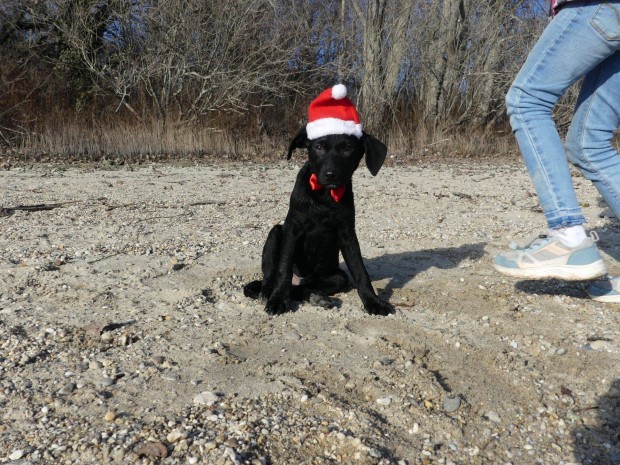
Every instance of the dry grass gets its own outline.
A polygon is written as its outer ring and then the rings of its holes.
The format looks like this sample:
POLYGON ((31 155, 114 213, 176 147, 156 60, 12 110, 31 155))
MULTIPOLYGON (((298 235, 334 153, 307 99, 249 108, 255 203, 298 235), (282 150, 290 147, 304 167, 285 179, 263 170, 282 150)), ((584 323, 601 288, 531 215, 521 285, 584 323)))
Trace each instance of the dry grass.
POLYGON ((399 158, 411 161, 442 159, 470 159, 494 157, 512 157, 518 153, 516 142, 508 129, 498 128, 492 130, 472 129, 468 130, 453 127, 435 128, 420 125, 414 130, 390 135, 388 139, 391 153, 396 154, 399 158))
MULTIPOLYGON (((8 150, 0 150, 0 161, 11 164, 38 161, 61 162, 96 162, 110 160, 119 163, 139 163, 147 161, 188 160, 204 159, 211 160, 262 160, 283 158, 291 138, 297 129, 301 115, 285 117, 281 114, 221 115, 193 126, 165 125, 155 118, 138 119, 133 115, 118 113, 94 101, 93 107, 80 112, 61 104, 62 100, 45 100, 31 101, 21 107, 25 115, 23 129, 8 150), (260 130, 257 121, 263 122, 260 130)), ((503 157, 518 158, 519 153, 514 136, 505 120, 493 128, 477 129, 470 126, 445 123, 442 127, 436 128, 408 115, 420 113, 409 108, 387 122, 388 130, 382 137, 388 145, 393 163, 457 159, 483 159, 503 157)), ((567 97, 558 106, 556 117, 561 132, 565 132, 572 115, 567 111, 573 101, 567 97)), ((616 148, 620 147, 620 136, 614 140, 616 148)))
MULTIPOLYGON (((295 128, 278 135, 253 134, 247 128, 225 129, 207 125, 184 127, 166 126, 154 121, 147 123, 131 123, 119 120, 105 123, 90 121, 78 117, 68 118, 57 117, 39 130, 34 130, 25 134, 19 145, 5 152, 0 151, 0 161, 15 163, 43 161, 71 163, 76 162, 95 162, 110 160, 119 163, 139 163, 148 161, 197 160, 259 161, 283 158, 295 128)), ((383 138, 387 143, 392 162, 397 163, 457 159, 519 158, 519 153, 515 139, 508 127, 500 127, 493 130, 480 130, 454 127, 435 128, 419 125, 406 129, 400 128, 389 133, 383 138)), ((614 138, 614 146, 620 150, 620 133, 614 138)))
POLYGON ((154 160, 213 157, 228 159, 239 159, 260 158, 273 151, 274 145, 266 138, 249 138, 216 128, 202 127, 183 127, 165 126, 157 123, 137 125, 117 124, 98 124, 87 127, 75 120, 62 125, 27 134, 17 152, 22 160, 96 161, 106 159, 128 162, 138 162, 154 160))
MULTIPOLYGON (((153 160, 211 159, 232 160, 261 160, 282 158, 295 131, 291 130, 289 135, 260 135, 245 129, 224 129, 208 125, 185 127, 166 126, 155 121, 148 123, 130 123, 121 121, 101 122, 89 121, 81 117, 63 118, 58 117, 41 128, 27 133, 16 148, 8 153, 12 154, 9 161, 16 162, 44 161, 79 162, 94 162, 106 159, 124 163, 137 163, 153 160)), ((485 158, 491 156, 513 156, 517 151, 512 135, 504 130, 474 132, 451 128, 433 129, 421 125, 416 128, 402 129, 389 133, 384 137, 395 160, 399 162, 453 158, 485 158)))

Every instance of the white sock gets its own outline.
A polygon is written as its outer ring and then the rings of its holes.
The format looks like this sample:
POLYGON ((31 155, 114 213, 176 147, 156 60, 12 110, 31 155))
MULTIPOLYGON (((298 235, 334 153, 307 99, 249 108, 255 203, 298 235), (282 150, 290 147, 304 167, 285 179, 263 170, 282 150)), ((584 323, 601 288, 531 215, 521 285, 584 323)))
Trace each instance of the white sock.
POLYGON ((549 235, 557 238, 565 245, 569 247, 575 247, 582 243, 587 237, 585 229, 582 225, 576 225, 574 226, 549 230, 549 235))

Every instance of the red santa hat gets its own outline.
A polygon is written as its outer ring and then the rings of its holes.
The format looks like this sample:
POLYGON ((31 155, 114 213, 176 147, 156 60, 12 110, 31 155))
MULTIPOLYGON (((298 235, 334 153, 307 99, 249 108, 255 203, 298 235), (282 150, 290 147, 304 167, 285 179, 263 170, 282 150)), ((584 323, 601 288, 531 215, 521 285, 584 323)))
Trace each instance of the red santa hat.
POLYGON ((306 126, 307 136, 310 140, 316 139, 327 135, 340 134, 354 135, 358 138, 362 138, 362 128, 357 110, 352 102, 347 97, 347 88, 342 84, 338 84, 323 91, 317 98, 310 103, 308 110, 308 122, 306 126))

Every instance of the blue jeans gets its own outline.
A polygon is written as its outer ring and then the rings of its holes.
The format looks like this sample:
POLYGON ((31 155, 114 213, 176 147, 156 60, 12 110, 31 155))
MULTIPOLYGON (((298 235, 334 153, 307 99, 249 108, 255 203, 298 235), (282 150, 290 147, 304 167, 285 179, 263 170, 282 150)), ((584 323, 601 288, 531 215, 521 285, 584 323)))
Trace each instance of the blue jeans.
POLYGON ((550 230, 585 223, 572 183, 567 158, 593 183, 616 215, 620 218, 620 156, 611 145, 614 132, 620 125, 620 0, 572 2, 562 9, 546 28, 532 50, 507 94, 506 101, 511 124, 520 148, 522 156, 535 188, 550 230), (560 96, 573 84, 585 76, 567 138, 565 150, 553 119, 552 110, 560 96))

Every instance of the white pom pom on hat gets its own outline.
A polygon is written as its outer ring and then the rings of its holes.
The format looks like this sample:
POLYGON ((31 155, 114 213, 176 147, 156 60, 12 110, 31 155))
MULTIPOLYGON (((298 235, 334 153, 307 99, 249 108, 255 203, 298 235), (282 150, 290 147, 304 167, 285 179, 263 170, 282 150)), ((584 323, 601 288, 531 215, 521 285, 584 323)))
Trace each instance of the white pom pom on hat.
POLYGON ((345 85, 341 84, 337 84, 332 87, 332 97, 337 100, 339 100, 347 96, 347 89, 345 85))
POLYGON ((311 102, 308 108, 308 122, 306 126, 307 137, 311 140, 319 138, 328 135, 345 134, 361 138, 363 134, 358 113, 355 106, 347 96, 347 88, 342 84, 338 84, 325 90, 311 102))

